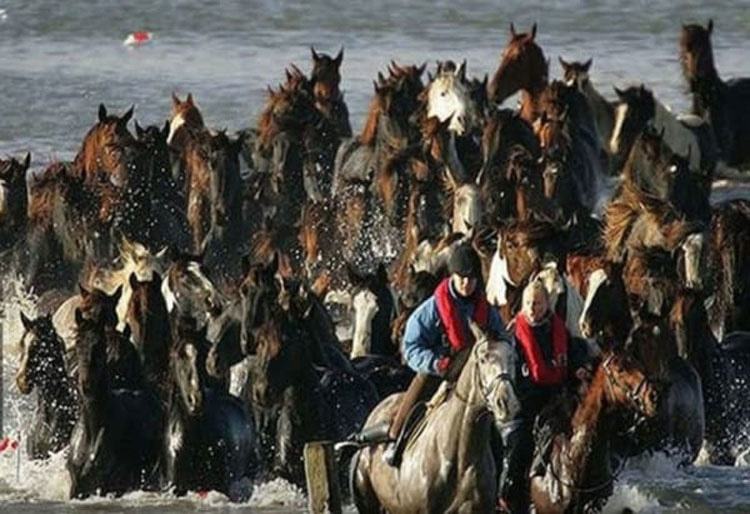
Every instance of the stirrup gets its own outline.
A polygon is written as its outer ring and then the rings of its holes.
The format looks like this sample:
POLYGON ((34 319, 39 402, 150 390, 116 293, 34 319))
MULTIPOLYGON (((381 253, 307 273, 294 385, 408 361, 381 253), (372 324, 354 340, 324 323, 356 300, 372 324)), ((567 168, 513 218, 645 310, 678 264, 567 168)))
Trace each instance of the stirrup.
POLYGON ((366 444, 375 444, 393 440, 392 439, 389 434, 391 424, 390 420, 385 420, 364 428, 359 432, 354 434, 349 438, 357 443, 366 444))

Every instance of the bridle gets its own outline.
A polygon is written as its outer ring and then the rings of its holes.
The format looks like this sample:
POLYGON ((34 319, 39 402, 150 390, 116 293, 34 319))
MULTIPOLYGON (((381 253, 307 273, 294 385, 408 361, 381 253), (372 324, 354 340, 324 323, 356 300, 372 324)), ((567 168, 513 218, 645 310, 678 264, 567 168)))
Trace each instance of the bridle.
POLYGON ((618 389, 623 392, 628 399, 636 408, 639 413, 643 413, 646 409, 643 401, 641 395, 648 382, 645 373, 639 383, 635 388, 631 388, 619 381, 609 367, 609 364, 614 357, 613 353, 602 362, 602 366, 605 372, 608 384, 612 390, 618 389))
MULTIPOLYGON (((490 405, 490 397, 492 393, 502 381, 509 384, 515 394, 515 381, 513 375, 507 371, 501 371, 492 378, 487 384, 483 384, 482 379, 482 375, 479 368, 479 360, 475 355, 474 362, 474 371, 476 375, 481 395, 486 405, 490 405)), ((471 405, 475 404, 470 399, 462 397, 457 386, 454 391, 455 396, 462 402, 471 405)), ((481 345, 489 345, 490 340, 486 337, 475 343, 472 352, 476 353, 481 345)))

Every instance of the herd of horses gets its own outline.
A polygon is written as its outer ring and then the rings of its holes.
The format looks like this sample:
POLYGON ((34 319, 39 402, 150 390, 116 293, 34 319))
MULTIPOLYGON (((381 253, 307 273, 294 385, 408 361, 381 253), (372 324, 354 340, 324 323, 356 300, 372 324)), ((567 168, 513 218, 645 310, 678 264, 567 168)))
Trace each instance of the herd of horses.
MULTIPOLYGON (((702 449, 710 463, 729 464, 749 446, 750 388, 750 246, 750 201, 710 202, 713 181, 750 165, 750 79, 723 81, 714 67, 710 24, 682 26, 679 55, 693 103, 692 113, 677 117, 644 84, 617 90, 614 101, 597 92, 590 78, 592 63, 560 60, 563 79, 549 80, 549 65, 532 29, 522 34, 513 28, 492 80, 467 77, 466 62, 443 61, 424 80, 425 66, 392 63, 374 80, 374 92, 362 131, 354 136, 340 84, 343 49, 334 57, 313 50, 310 76, 292 64, 282 84, 272 89, 255 127, 232 134, 207 128, 194 96, 174 97, 171 115, 163 126, 128 128, 134 109, 115 116, 102 106, 75 159, 28 174, 31 158, 0 160, 0 269, 20 275, 39 297, 36 314, 23 313, 17 386, 22 394, 37 389, 37 408, 26 439, 29 456, 42 459, 67 447, 72 497, 171 487, 177 493, 214 488, 241 502, 258 480, 276 476, 304 484, 303 445, 310 440, 344 440, 390 416, 413 374, 401 364, 399 344, 409 313, 435 290, 455 245, 470 243, 481 256, 488 297, 508 323, 519 309, 522 289, 532 280, 542 281, 571 332, 588 339, 596 365, 593 377, 549 407, 537 422, 535 459, 530 474, 530 497, 538 512, 580 511, 601 506, 613 489, 616 462, 650 449, 672 449, 691 463, 702 449), (520 91, 520 110, 498 107, 520 91)), ((496 472, 490 441, 493 424, 512 418, 521 407, 512 384, 520 367, 510 345, 472 325, 476 341, 459 378, 432 401, 397 469, 382 463, 382 445, 363 445, 346 454, 351 497, 359 512, 490 512, 495 508, 496 472)))

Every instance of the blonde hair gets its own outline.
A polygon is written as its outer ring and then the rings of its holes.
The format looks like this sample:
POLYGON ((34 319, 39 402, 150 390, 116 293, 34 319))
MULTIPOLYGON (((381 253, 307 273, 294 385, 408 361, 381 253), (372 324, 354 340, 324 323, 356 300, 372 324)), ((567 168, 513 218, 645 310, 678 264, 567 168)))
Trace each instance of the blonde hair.
POLYGON ((535 278, 528 283, 523 292, 522 299, 523 304, 526 304, 527 299, 536 297, 537 294, 542 296, 546 302, 549 307, 549 294, 546 288, 541 280, 535 278))

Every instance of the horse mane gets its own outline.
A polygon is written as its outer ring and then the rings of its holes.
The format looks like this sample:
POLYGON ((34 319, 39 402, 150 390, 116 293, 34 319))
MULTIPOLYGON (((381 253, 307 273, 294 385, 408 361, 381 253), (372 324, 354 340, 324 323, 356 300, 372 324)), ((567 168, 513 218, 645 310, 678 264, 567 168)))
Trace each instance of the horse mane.
POLYGON ((366 118, 365 124, 359 139, 361 144, 365 146, 373 146, 376 138, 379 119, 380 115, 384 113, 384 102, 380 91, 377 90, 371 101, 366 118))
POLYGON ((274 137, 279 133, 279 128, 273 116, 275 107, 281 100, 283 94, 283 90, 275 91, 269 87, 268 90, 268 99, 265 107, 259 117, 257 126, 258 132, 258 140, 262 148, 268 148, 272 142, 274 137))
POLYGON ((709 22, 708 30, 699 24, 690 24, 682 26, 680 40, 680 60, 684 77, 692 87, 697 79, 705 78, 718 79, 718 73, 715 67, 711 40, 710 37, 713 27, 713 23, 709 22), (687 64, 688 57, 691 53, 688 46, 692 46, 692 53, 695 57, 697 62, 702 63, 707 63, 704 70, 699 70, 704 76, 691 76, 691 70, 688 69, 687 64))

